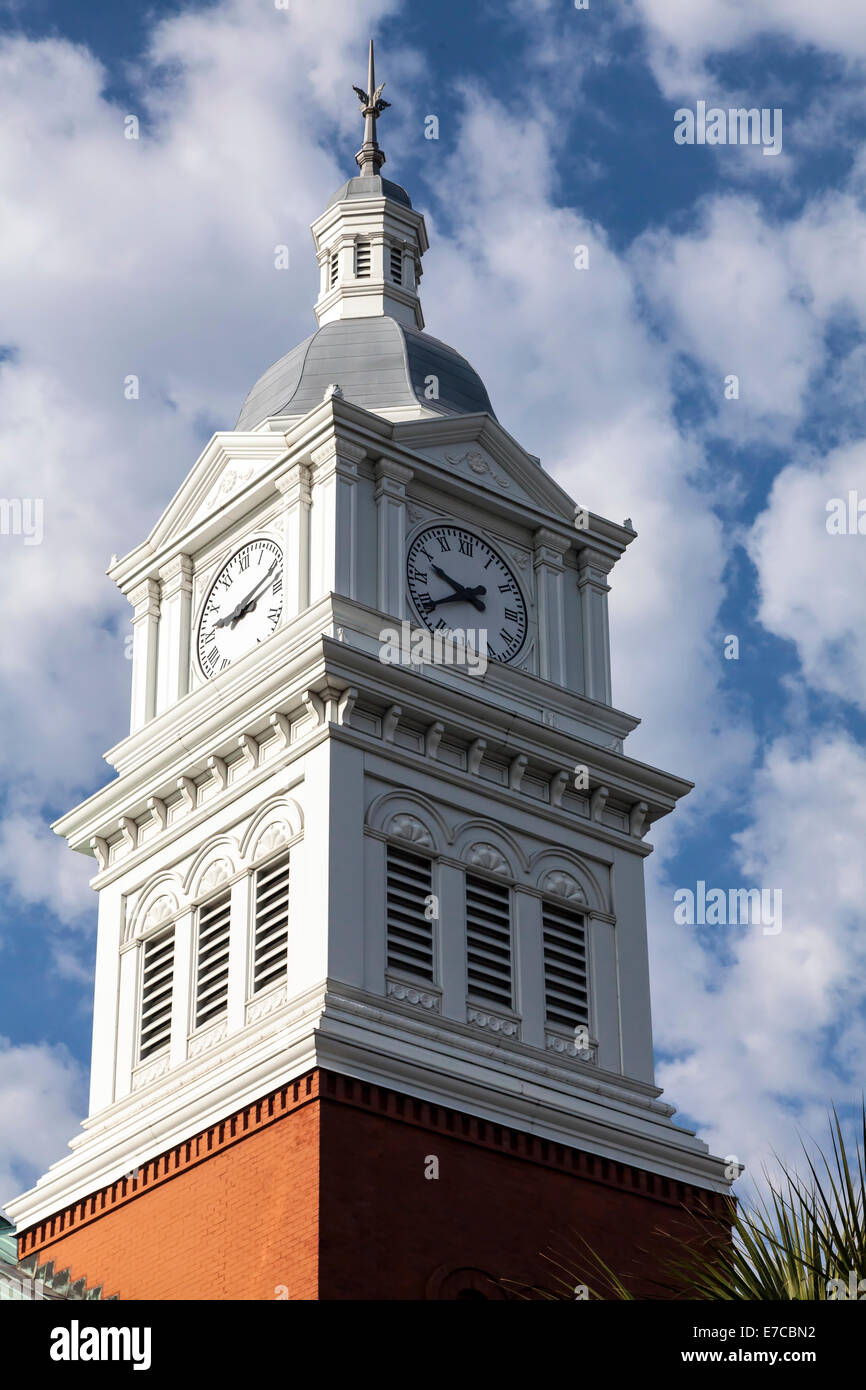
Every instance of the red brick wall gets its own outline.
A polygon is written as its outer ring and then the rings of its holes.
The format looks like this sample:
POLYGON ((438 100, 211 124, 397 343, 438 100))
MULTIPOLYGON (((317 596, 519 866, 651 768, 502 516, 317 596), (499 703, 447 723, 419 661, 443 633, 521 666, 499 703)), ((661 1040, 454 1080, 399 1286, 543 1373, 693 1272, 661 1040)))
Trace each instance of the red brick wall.
POLYGON ((316 1071, 146 1165, 135 1182, 118 1182, 24 1234, 19 1244, 22 1256, 32 1252, 124 1299, 272 1300, 283 1285, 290 1299, 442 1299, 469 1288, 495 1296, 484 1275, 549 1286, 552 1272, 541 1252, 562 1252, 578 1231, 641 1297, 663 1296, 655 1282, 659 1228, 682 1223, 682 1204, 694 1205, 708 1194, 389 1091, 316 1071), (439 1160, 439 1179, 425 1179, 425 1162, 432 1155, 439 1160))

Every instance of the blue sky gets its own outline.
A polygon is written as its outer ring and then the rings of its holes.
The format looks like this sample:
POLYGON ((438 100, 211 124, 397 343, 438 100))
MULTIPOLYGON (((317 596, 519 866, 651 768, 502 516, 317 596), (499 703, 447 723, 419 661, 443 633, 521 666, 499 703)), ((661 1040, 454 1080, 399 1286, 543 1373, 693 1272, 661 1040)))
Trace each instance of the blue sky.
POLYGON ((107 780, 102 754, 126 732, 128 614, 103 569, 146 534, 214 429, 232 426, 244 394, 262 369, 310 332, 317 278, 308 225, 352 167, 360 129, 350 83, 362 81, 370 32, 393 105, 381 122, 388 174, 408 188, 432 231, 422 291, 429 330, 462 350, 483 375, 500 419, 582 503, 635 525, 640 537, 613 576, 614 703, 644 720, 627 751, 695 780, 696 791, 669 822, 654 828, 648 900, 659 1082, 716 1150, 759 1167, 772 1147, 792 1156, 798 1127, 820 1133, 827 1104, 849 1105, 863 1088, 866 866, 866 638, 861 618, 866 536, 827 536, 826 501, 866 487, 866 88, 866 15, 846 1, 633 1, 578 10, 564 0, 472 5, 292 0, 288 14, 261 0, 224 0, 201 6, 5 2, 0 16, 0 495, 45 497, 45 540, 37 548, 0 536, 4 587, 0 827, 0 1200, 27 1185, 62 1151, 85 1110, 95 918, 88 868, 46 829, 52 819, 107 780), (685 928, 673 924, 672 892, 702 879, 715 886, 781 889, 784 930, 685 928), (701 102, 783 110, 783 151, 674 144, 674 111, 701 102), (142 399, 133 406, 121 394, 127 372, 141 375, 142 399), (291 272, 275 276, 273 246, 290 246, 291 272), (126 114, 140 117, 141 140, 122 139, 126 114), (439 116, 440 140, 424 139, 426 115, 439 116), (589 270, 574 269, 575 245, 589 246, 589 270), (724 379, 739 376, 739 400, 724 399, 724 379), (722 655, 729 634, 739 637, 739 660, 722 655))

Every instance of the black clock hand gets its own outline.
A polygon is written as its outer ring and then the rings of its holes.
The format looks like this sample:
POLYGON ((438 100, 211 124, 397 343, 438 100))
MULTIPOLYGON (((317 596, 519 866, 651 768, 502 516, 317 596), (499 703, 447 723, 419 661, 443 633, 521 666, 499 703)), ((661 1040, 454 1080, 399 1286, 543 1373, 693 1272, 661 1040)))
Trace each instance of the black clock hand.
POLYGON ((253 588, 242 601, 238 603, 231 613, 216 621, 214 627, 234 626, 251 607, 254 598, 258 593, 259 589, 265 586, 278 562, 275 558, 271 565, 263 578, 259 580, 253 588))
POLYGON ((459 592, 430 602, 428 611, 447 603, 465 601, 471 603, 480 612, 485 611, 486 606, 476 595, 480 593, 486 593, 484 586, 478 586, 473 589, 463 589, 459 592))
MULTIPOLYGON (((435 564, 431 564, 431 568, 438 576, 446 581, 456 592, 456 599, 470 601, 478 611, 484 611, 486 606, 478 601, 477 595, 486 593, 486 587, 482 585, 470 589, 456 582, 443 570, 435 564)), ((434 601, 433 606, 438 606, 440 602, 455 601, 450 599, 434 601)))
POLYGON ((456 591, 461 592, 464 587, 456 582, 443 570, 435 564, 431 564, 431 567, 438 576, 443 579, 456 591))

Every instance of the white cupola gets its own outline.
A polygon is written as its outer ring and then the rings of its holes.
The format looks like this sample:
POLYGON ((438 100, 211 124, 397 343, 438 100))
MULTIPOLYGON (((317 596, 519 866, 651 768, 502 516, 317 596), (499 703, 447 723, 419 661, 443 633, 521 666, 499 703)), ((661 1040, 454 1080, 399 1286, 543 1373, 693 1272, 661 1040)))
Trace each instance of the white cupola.
POLYGON ((429 246, 423 215, 415 211, 404 188, 380 176, 385 157, 376 139, 376 121, 389 104, 380 97, 385 83, 375 86, 373 43, 370 47, 367 91, 356 87, 365 120, 365 139, 356 157, 360 173, 335 192, 321 216, 311 225, 320 271, 320 290, 315 312, 320 326, 338 319, 388 315, 409 328, 424 329, 424 320, 418 293, 422 256, 429 246))

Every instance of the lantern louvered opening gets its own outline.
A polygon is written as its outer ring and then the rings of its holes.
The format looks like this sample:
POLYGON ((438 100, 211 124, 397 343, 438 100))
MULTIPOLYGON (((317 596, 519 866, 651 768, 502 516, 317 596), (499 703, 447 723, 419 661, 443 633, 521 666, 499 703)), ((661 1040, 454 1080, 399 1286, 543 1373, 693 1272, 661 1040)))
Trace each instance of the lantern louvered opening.
POLYGON ((369 241, 360 241, 355 244, 355 274, 357 278, 369 278, 371 274, 371 245, 369 241))
POLYGON ((211 1021, 225 1011, 227 1005, 229 962, 230 908, 231 895, 229 890, 201 906, 199 912, 199 922, 195 1011, 195 1028, 199 1027, 211 1021))
POLYGON ((329 266, 329 288, 334 288, 338 282, 339 256, 338 252, 333 252, 330 257, 329 266))
POLYGON ((394 283, 398 285, 402 285, 403 279, 402 270, 403 256, 402 249, 398 247, 392 247, 390 250, 390 262, 391 278, 394 283))
POLYGON ((290 867, 289 855, 285 854, 257 871, 256 875, 253 980, 253 992, 257 993, 287 977, 287 964, 289 916, 289 889, 290 867))
POLYGON ((470 994, 507 1008, 512 1008, 512 977, 510 911, 510 893, 508 887, 485 879, 466 876, 466 917, 468 984, 470 994))
POLYGON ((389 844, 387 851, 387 963, 389 967, 431 982, 434 978, 433 957, 433 923, 425 915, 432 892, 432 861, 389 844))
POLYGON ((144 948, 141 1019, 139 1057, 142 1061, 167 1047, 170 1042, 174 956, 174 927, 169 931, 146 941, 144 948))
POLYGON ((544 968, 546 1013, 548 1022, 571 1028, 589 1021, 585 919, 583 915, 558 904, 543 903, 543 917, 544 968))

